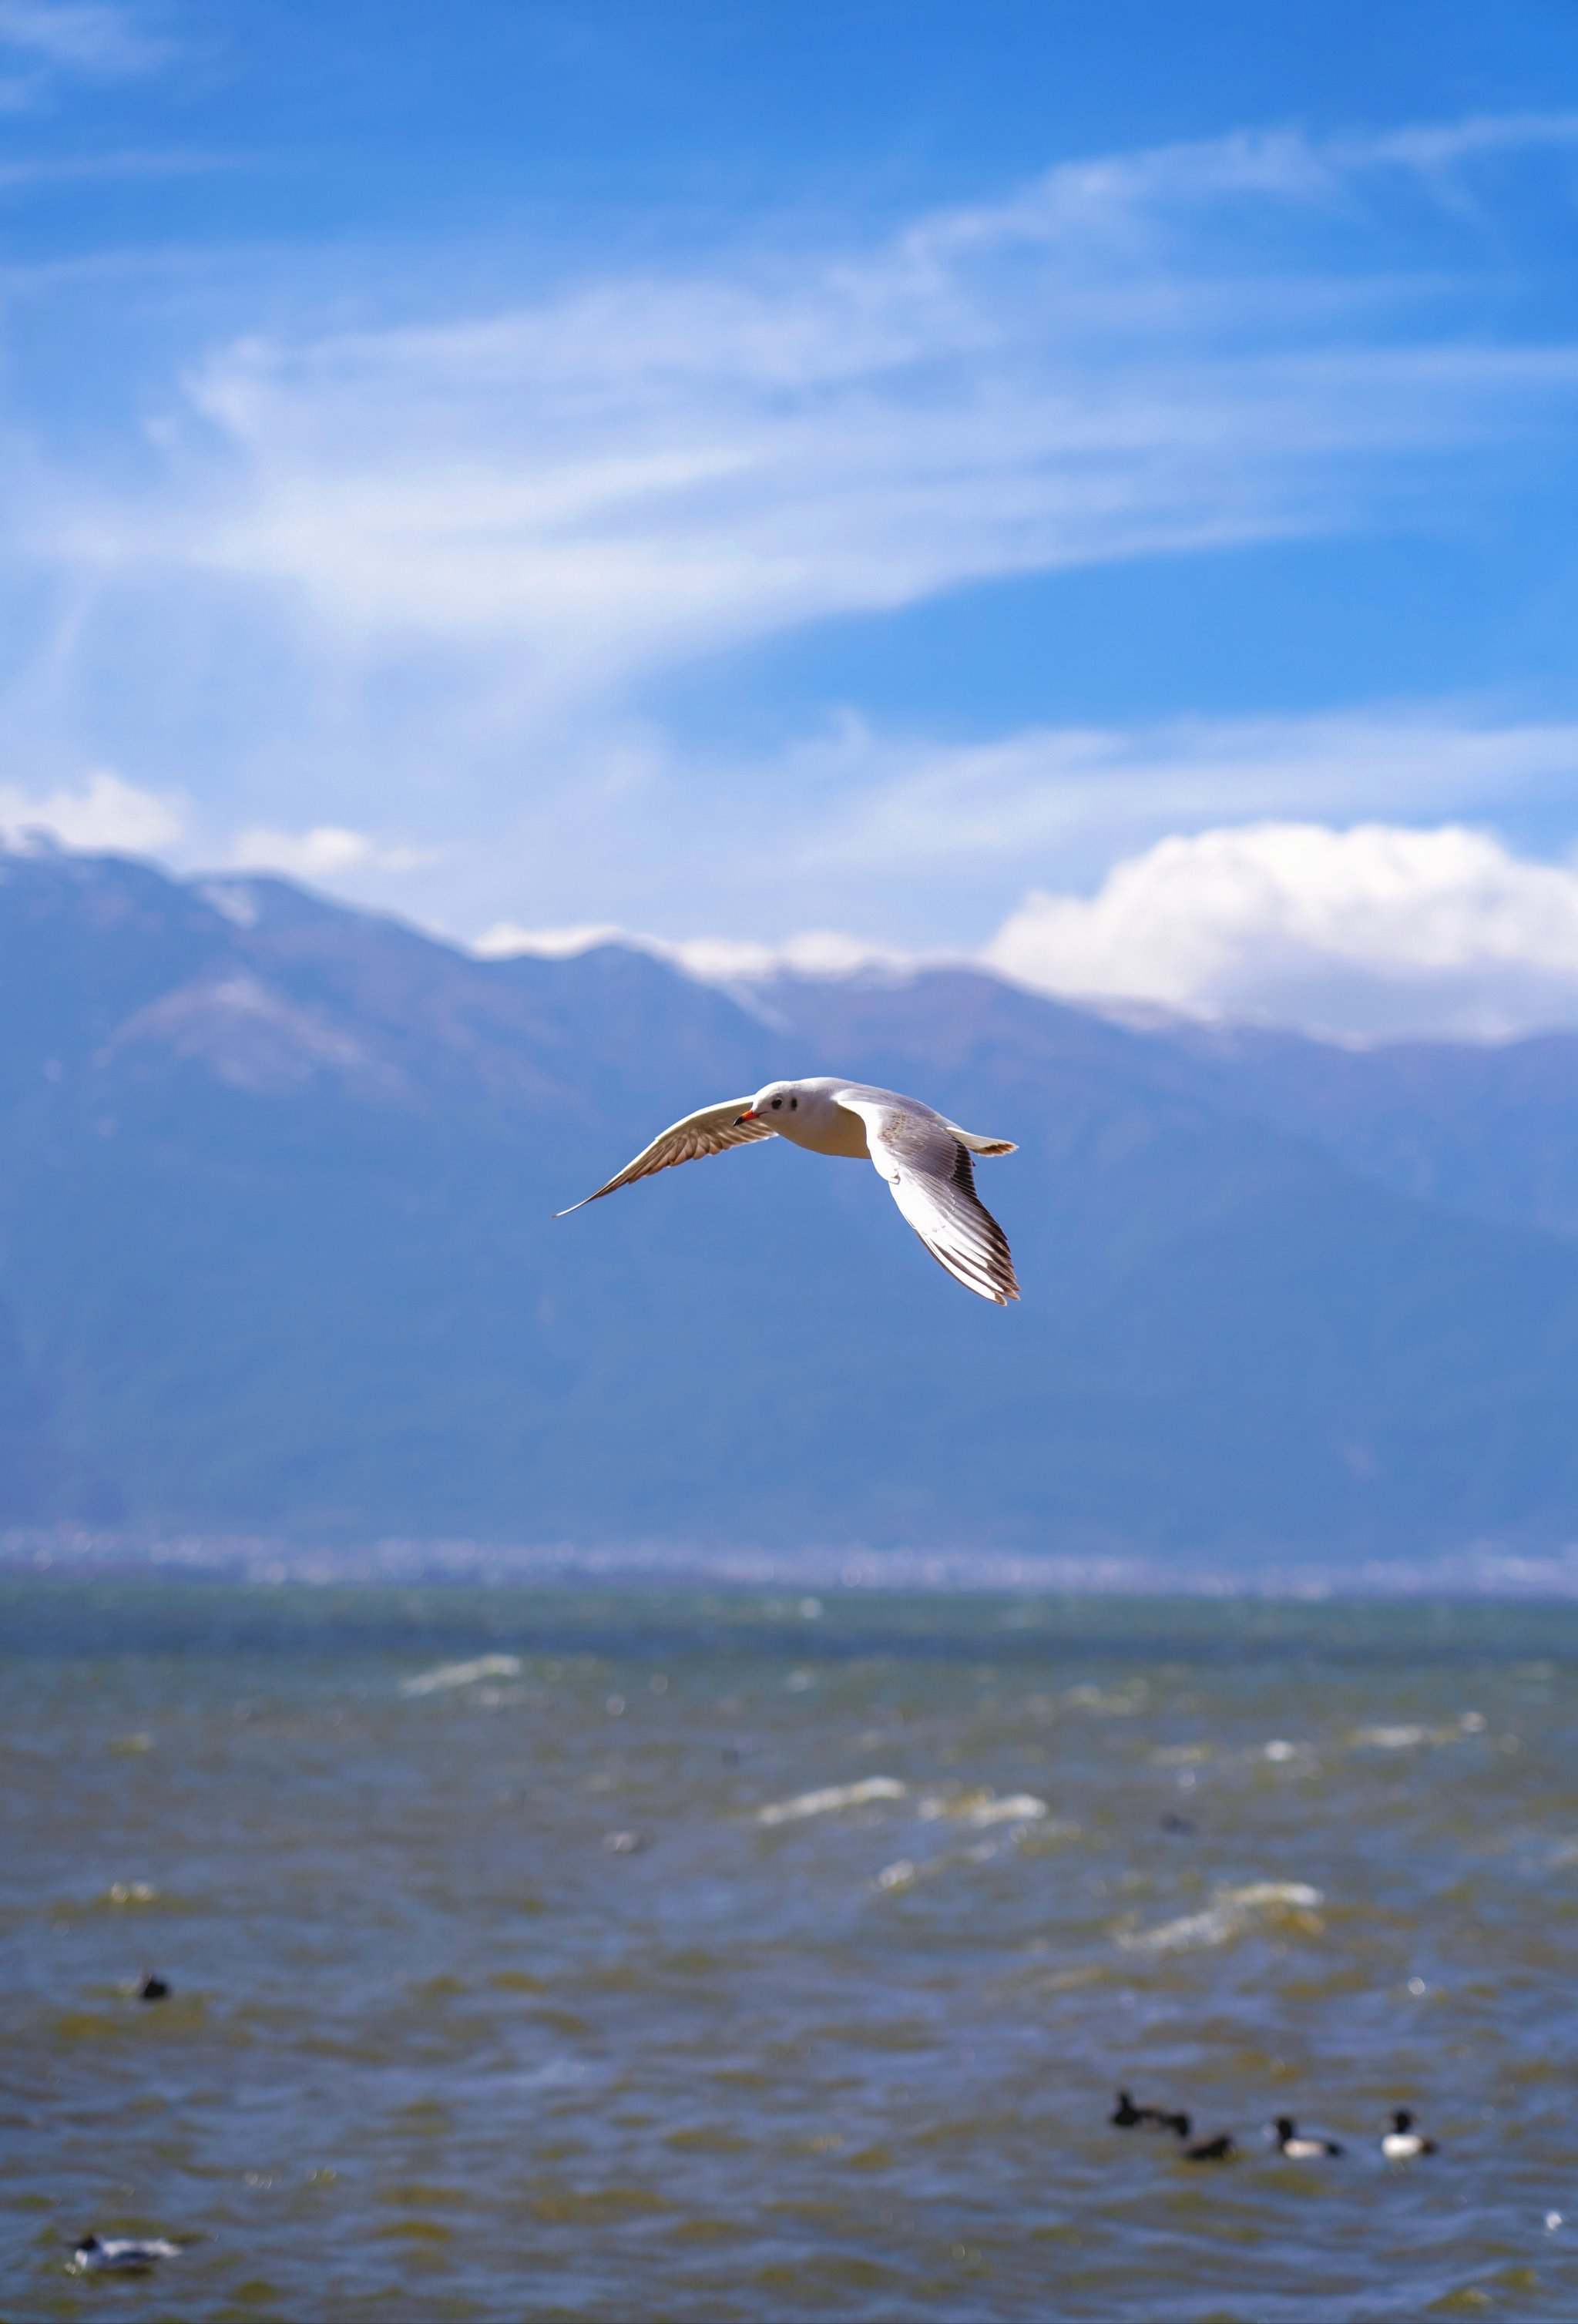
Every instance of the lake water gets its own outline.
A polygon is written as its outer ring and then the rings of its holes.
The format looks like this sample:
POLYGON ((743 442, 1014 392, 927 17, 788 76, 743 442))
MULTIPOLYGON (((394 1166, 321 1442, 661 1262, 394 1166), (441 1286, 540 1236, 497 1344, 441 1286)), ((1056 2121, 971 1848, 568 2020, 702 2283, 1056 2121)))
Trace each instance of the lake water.
POLYGON ((585 1590, 343 1590, 38 1581, 0 1587, 2 2313, 7 2319, 1278 2319, 1578 2315, 1578 1609, 1520 1608, 585 1590), (65 2266, 88 2227, 192 2239, 144 2282, 78 2281, 65 2266), (1174 2139, 1107 2126, 1117 2084, 1241 2141, 1238 2161, 1190 2166, 1174 2139), (1385 2165, 1375 2144, 1392 2105, 1411 2105, 1442 2152, 1406 2168, 1385 2165), (1346 2143, 1340 2161, 1290 2164, 1260 2135, 1284 2111, 1346 2143), (171 1981, 168 2001, 131 1997, 145 1969, 171 1981))

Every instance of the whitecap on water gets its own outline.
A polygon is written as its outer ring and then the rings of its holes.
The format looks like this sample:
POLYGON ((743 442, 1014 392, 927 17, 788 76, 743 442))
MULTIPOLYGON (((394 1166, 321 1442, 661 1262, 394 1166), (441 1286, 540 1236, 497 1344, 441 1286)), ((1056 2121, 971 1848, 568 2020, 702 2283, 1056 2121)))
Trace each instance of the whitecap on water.
POLYGON ((1149 1931, 1122 1932, 1117 1941, 1130 1949, 1167 1952, 1223 1944, 1257 1926, 1284 1921, 1309 1935, 1320 1932, 1313 1915, 1324 1900, 1322 1891, 1307 1884, 1297 1882, 1257 1882, 1219 1890, 1208 1909, 1169 1922, 1149 1931))
POLYGON ((413 1697, 465 1686, 487 1679, 516 1677, 522 1667, 518 1656, 494 1653, 471 1661, 446 1665, 401 1682, 401 1693, 413 1697))
POLYGON ((988 1789, 952 1795, 932 1794, 920 1801, 918 1812, 924 1820, 948 1818, 978 1827, 1016 1822, 1037 1821, 1047 1818, 1050 1812, 1047 1802, 1030 1794, 1019 1794, 999 1798, 988 1789))
POLYGON ((899 1780, 885 1776, 873 1776, 847 1784, 826 1787, 760 1808, 756 1820, 762 1824, 775 1825, 872 1802, 899 1799, 907 1796, 909 1787, 899 1780))
POLYGON ((1450 1724, 1430 1727, 1417 1723, 1373 1724, 1352 1729, 1347 1738, 1350 1748, 1357 1749, 1407 1749, 1426 1744, 1448 1744, 1483 1731, 1487 1723, 1482 1714, 1470 1711, 1450 1724))
POLYGON ((1077 1685, 1066 1691, 1063 1699, 1068 1705, 1101 1715, 1133 1715, 1144 1708, 1147 1699, 1147 1690, 1141 1682, 1129 1687, 1108 1689, 1087 1683, 1077 1685))
POLYGON ((910 1859, 899 1859, 878 1873, 874 1884, 879 1889, 891 1892, 906 1888, 912 1885, 918 1877, 918 1867, 910 1859))

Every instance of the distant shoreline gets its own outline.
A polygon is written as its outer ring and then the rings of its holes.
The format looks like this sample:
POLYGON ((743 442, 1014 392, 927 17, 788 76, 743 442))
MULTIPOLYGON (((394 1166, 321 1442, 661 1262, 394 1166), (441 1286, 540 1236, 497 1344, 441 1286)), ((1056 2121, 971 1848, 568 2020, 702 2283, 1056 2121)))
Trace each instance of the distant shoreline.
POLYGON ((0 1579, 140 1579, 222 1582, 251 1586, 586 1586, 817 1591, 845 1598, 866 1592, 1262 1600, 1316 1603, 1336 1598, 1578 1601, 1578 1546, 1558 1554, 1523 1553, 1486 1545, 1433 1556, 1269 1564, 1248 1555, 1157 1557, 895 1549, 718 1550, 658 1543, 589 1547, 389 1539, 362 1545, 307 1545, 268 1537, 187 1534, 161 1536, 84 1528, 11 1530, 0 1536, 0 1579))

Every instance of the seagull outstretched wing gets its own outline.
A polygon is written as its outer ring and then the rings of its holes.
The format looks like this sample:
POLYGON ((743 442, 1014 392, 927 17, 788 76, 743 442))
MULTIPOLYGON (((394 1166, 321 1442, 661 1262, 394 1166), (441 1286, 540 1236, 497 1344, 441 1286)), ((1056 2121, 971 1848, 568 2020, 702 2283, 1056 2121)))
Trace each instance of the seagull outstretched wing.
POLYGON ((950 1125, 927 1109, 911 1109, 854 1089, 838 1093, 837 1103, 862 1118, 873 1165, 888 1183, 901 1213, 938 1263, 967 1288, 999 1305, 1019 1298, 1020 1293, 1006 1235, 975 1193, 972 1154, 950 1125))
POLYGON ((562 1217, 636 1180, 696 1158, 724 1152, 734 1147, 776 1135, 772 1129, 760 1119, 741 1120, 752 1102, 749 1095, 736 1100, 700 1109, 668 1128, 612 1179, 580 1202, 556 1215, 562 1217))

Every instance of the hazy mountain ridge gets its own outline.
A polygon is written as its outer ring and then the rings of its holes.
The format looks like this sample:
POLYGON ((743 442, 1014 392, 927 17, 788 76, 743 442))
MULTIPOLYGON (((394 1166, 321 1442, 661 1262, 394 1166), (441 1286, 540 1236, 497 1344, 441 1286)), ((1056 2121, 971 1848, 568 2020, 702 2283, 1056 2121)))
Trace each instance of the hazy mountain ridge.
POLYGON ((780 980, 745 1006, 633 949, 490 963, 265 878, 181 882, 118 859, 26 854, 0 862, 0 1519, 70 1517, 356 1538, 384 1533, 522 1540, 873 1544, 1348 1554, 1498 1538, 1546 1544, 1578 1531, 1578 1249, 1552 1230, 1578 1221, 1578 1040, 1356 1054, 1277 1035, 1127 1028, 966 971, 844 982, 780 980), (907 1086, 1022 1151, 980 1174, 1020 1258, 1025 1304, 1000 1314, 948 1285, 903 1227, 872 1172, 833 1167, 775 1145, 675 1173, 568 1221, 553 1219, 678 1112, 781 1074, 825 1069, 907 1086))

